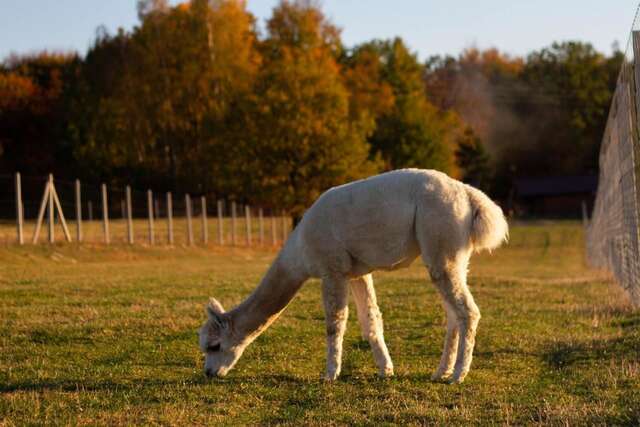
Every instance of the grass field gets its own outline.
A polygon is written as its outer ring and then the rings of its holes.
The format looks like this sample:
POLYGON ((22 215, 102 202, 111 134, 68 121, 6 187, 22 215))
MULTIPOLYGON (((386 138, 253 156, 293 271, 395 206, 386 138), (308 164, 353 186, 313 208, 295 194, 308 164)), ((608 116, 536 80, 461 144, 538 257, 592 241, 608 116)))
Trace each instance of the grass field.
POLYGON ((640 419, 640 314, 632 312, 607 277, 584 267, 582 227, 576 223, 513 224, 510 245, 491 254, 478 255, 472 260, 470 285, 482 313, 472 370, 463 385, 432 383, 429 378, 438 363, 444 334, 444 316, 436 294, 419 262, 407 270, 373 275, 385 321, 385 336, 397 370, 394 379, 378 380, 368 344, 360 339, 353 304, 345 344, 343 376, 331 385, 322 380, 325 350, 324 325, 318 281, 310 281, 279 320, 249 348, 234 370, 225 379, 205 380, 195 332, 204 319, 204 305, 209 294, 217 297, 228 309, 252 291, 274 256, 274 251, 210 248, 47 245, 0 247, 0 424, 293 424, 526 424, 585 425, 598 424, 639 425, 640 419))

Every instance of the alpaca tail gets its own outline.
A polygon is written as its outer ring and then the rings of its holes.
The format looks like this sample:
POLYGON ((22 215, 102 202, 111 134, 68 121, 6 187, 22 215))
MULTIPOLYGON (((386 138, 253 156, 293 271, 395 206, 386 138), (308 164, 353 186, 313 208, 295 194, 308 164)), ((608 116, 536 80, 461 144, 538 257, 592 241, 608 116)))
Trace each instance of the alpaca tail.
POLYGON ((475 251, 490 250, 497 248, 504 242, 508 240, 508 225, 501 208, 482 192, 472 187, 468 186, 466 187, 472 211, 472 216, 470 238, 475 251))

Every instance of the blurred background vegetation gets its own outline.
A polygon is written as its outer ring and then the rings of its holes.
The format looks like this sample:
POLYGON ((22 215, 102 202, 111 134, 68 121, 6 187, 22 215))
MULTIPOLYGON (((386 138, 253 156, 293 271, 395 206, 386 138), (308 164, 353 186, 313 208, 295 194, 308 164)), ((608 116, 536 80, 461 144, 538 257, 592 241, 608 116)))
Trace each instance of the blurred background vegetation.
POLYGON ((257 28, 256 21, 240 0, 197 0, 173 6, 162 0, 138 1, 139 26, 113 35, 99 28, 94 43, 84 58, 76 53, 43 52, 9 57, 0 65, 0 174, 40 175, 52 172, 58 177, 131 184, 135 187, 209 194, 267 206, 277 204, 298 217, 322 191, 334 185, 382 171, 405 167, 436 168, 477 186, 498 198, 506 198, 518 177, 596 174, 598 150, 623 53, 618 48, 609 56, 596 51, 588 42, 560 42, 518 58, 495 50, 466 49, 457 57, 432 57, 422 63, 400 38, 370 41, 356 46, 344 46, 339 31, 313 2, 284 0, 274 8, 263 34, 257 28))

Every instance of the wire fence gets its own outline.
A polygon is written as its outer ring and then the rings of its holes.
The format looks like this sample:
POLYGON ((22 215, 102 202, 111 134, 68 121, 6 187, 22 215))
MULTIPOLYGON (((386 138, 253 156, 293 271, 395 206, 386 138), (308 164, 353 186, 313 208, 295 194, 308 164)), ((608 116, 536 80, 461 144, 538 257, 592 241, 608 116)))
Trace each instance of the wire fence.
POLYGON ((186 245, 212 245, 266 247, 283 245, 292 227, 292 221, 282 210, 269 207, 257 207, 204 195, 143 191, 133 188, 55 179, 44 176, 22 176, 17 172, 15 175, 0 175, 0 244, 28 244, 69 242, 103 244, 186 245))
POLYGON ((626 51, 625 60, 620 71, 600 151, 599 164, 600 168, 598 189, 591 219, 588 223, 586 237, 587 259, 593 267, 609 270, 628 295, 635 306, 640 308, 640 238, 638 229, 640 213, 640 130, 638 125, 640 117, 640 63, 635 59, 640 59, 640 25, 637 12, 632 31, 626 51))

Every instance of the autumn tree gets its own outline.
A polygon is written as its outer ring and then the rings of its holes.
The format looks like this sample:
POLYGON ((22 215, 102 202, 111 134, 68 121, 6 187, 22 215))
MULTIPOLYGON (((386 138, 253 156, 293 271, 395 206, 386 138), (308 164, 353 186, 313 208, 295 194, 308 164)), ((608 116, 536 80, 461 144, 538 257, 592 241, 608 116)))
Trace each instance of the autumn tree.
POLYGON ((137 170, 150 178, 168 177, 164 182, 168 188, 186 188, 203 191, 222 190, 227 164, 225 145, 232 105, 250 93, 259 62, 255 46, 253 20, 241 0, 195 0, 172 8, 159 1, 140 3, 139 10, 142 22, 132 33, 98 39, 87 57, 85 81, 90 85, 98 85, 97 95, 88 99, 87 111, 96 111, 84 132, 78 135, 79 153, 111 169, 137 170), (112 59, 111 70, 118 70, 115 78, 94 66, 108 58, 112 59), (112 85, 104 89, 101 79, 112 81, 112 85))
POLYGON ((110 35, 101 27, 97 32, 94 44, 81 64, 77 79, 69 94, 71 115, 67 125, 73 148, 82 176, 92 180, 110 180, 121 175, 128 180, 141 166, 133 162, 127 162, 128 152, 131 146, 127 129, 131 120, 132 105, 126 105, 121 98, 123 76, 127 75, 127 63, 130 57, 130 36, 121 30, 114 36, 110 35))
POLYGON ((381 156, 387 169, 410 167, 433 168, 449 172, 454 168, 453 159, 453 152, 455 145, 455 137, 459 127, 459 122, 453 113, 440 111, 425 96, 424 83, 422 77, 422 67, 414 54, 410 52, 400 38, 389 41, 375 41, 356 47, 352 53, 354 63, 365 62, 374 63, 383 84, 382 88, 389 87, 392 91, 388 95, 383 91, 382 103, 370 110, 377 112, 374 131, 369 138, 373 152, 381 156), (387 99, 393 102, 391 106, 386 105, 387 99))
POLYGON ((26 174, 44 174, 53 172, 61 176, 67 176, 74 171, 73 151, 66 133, 66 124, 69 118, 66 94, 69 86, 74 79, 79 60, 75 54, 41 52, 39 54, 9 57, 0 67, 0 170, 6 173, 18 170, 26 174))
POLYGON ((325 190, 332 186, 374 173, 378 166, 368 159, 369 151, 365 138, 368 127, 363 122, 368 119, 359 114, 351 115, 349 105, 350 95, 344 84, 336 58, 341 47, 339 32, 323 15, 320 10, 307 2, 284 0, 275 8, 267 26, 268 33, 261 47, 263 62, 245 127, 251 129, 251 138, 237 144, 242 147, 246 166, 250 171, 249 194, 259 196, 266 203, 276 202, 290 211, 297 221, 306 208, 325 190))
POLYGON ((370 138, 376 129, 376 120, 384 114, 388 114, 393 110, 395 103, 395 98, 392 85, 383 77, 384 67, 378 49, 372 44, 367 44, 350 51, 342 52, 340 59, 344 81, 349 93, 349 109, 352 122, 359 123, 364 127, 363 132, 370 138))
POLYGON ((554 43, 529 55, 523 73, 523 80, 536 92, 548 100, 547 107, 554 111, 553 125, 537 129, 541 147, 556 159, 553 170, 568 173, 578 173, 597 170, 598 151, 615 85, 615 80, 622 61, 622 53, 618 53, 609 58, 598 52, 589 43, 573 42, 554 43))
POLYGON ((606 117, 623 55, 618 51, 608 58, 595 51, 590 45, 577 42, 556 43, 532 53, 526 58, 511 57, 494 49, 483 51, 468 49, 458 57, 433 57, 425 64, 425 79, 428 95, 440 108, 456 111, 480 139, 490 154, 494 179, 490 190, 497 196, 505 196, 510 190, 512 178, 519 176, 587 174, 596 170, 599 145, 606 121, 606 117))

